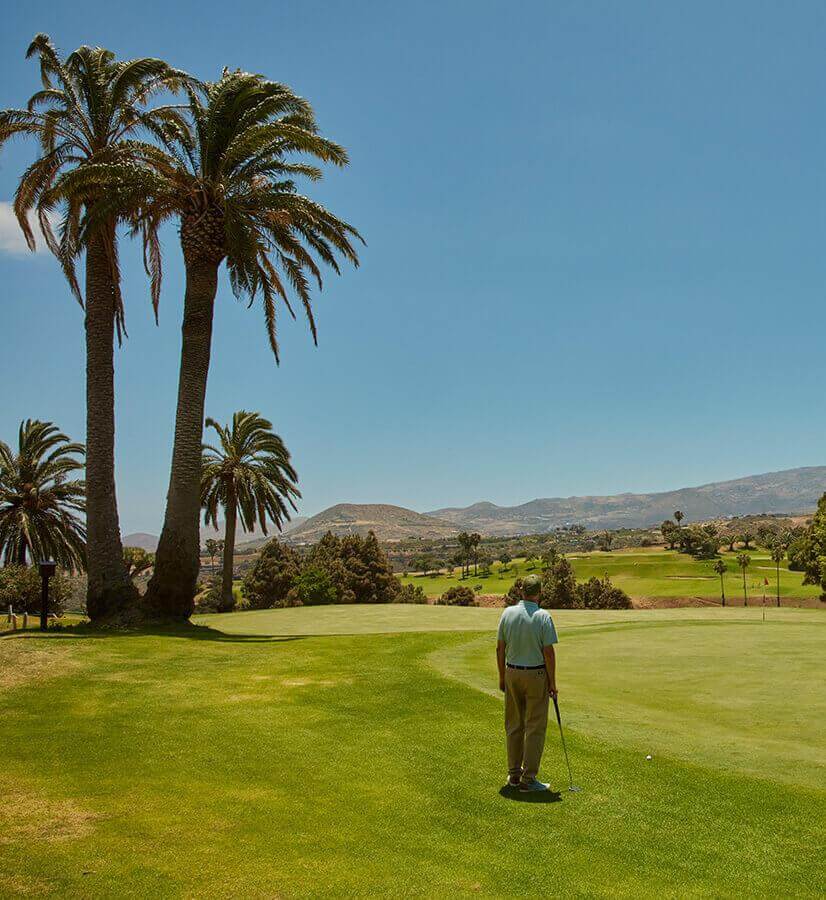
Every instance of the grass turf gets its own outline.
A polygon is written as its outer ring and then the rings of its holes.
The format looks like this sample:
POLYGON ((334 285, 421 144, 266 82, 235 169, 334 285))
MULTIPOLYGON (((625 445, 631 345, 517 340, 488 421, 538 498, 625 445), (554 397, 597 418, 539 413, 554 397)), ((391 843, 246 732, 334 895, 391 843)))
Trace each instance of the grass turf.
MULTIPOLYGON (((71 896, 215 896, 533 894, 639 896, 817 896, 826 875, 822 858, 826 785, 813 747, 825 744, 826 718, 818 692, 826 620, 816 611, 772 610, 764 626, 752 610, 691 610, 619 613, 558 612, 562 700, 575 776, 585 792, 522 803, 499 795, 504 766, 500 699, 490 695, 492 639, 475 631, 492 623, 497 611, 387 607, 346 607, 342 619, 313 608, 203 617, 214 625, 165 634, 102 636, 86 631, 0 638, 0 794, 0 893, 42 892, 71 896), (413 633, 413 617, 435 614, 420 627, 454 629, 413 633), (756 698, 768 696, 766 712, 756 698)), ((557 788, 566 781, 557 738, 550 732, 546 771, 557 788)))
MULTIPOLYGON (((713 561, 699 560, 678 552, 661 549, 599 552, 568 555, 578 580, 582 581, 594 576, 601 577, 607 574, 615 584, 634 598, 660 598, 695 597, 720 602, 720 580, 713 570, 713 561)), ((517 560, 503 573, 497 563, 488 578, 471 574, 470 578, 461 580, 459 568, 450 575, 409 575, 402 578, 402 582, 420 585, 428 596, 438 596, 453 585, 481 586, 481 593, 504 595, 517 577, 540 572, 538 561, 529 568, 523 560, 517 560)), ((766 552, 752 550, 746 581, 750 602, 759 604, 765 591, 767 602, 772 602, 776 591, 774 563, 766 552), (764 579, 768 579, 769 585, 764 585, 764 579)), ((802 586, 803 573, 789 571, 784 562, 780 569, 780 594, 787 600, 815 600, 821 593, 819 586, 802 586)), ((734 605, 743 605, 742 573, 737 564, 737 553, 722 552, 721 557, 728 566, 724 581, 727 600, 734 605)))

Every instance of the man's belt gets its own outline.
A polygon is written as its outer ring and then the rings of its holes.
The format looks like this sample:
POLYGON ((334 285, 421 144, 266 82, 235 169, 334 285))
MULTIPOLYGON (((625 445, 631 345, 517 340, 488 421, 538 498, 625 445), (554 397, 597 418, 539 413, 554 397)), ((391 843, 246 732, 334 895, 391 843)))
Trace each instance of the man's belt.
POLYGON ((524 670, 533 670, 546 669, 544 664, 539 665, 527 666, 506 663, 506 667, 511 669, 524 670))

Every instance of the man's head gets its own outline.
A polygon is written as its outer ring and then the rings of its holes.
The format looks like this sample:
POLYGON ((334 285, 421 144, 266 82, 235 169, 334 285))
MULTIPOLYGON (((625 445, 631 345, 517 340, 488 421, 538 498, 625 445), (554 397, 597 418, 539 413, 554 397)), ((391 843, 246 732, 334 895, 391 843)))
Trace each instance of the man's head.
POLYGON ((541 592, 541 579, 536 575, 529 575, 523 579, 522 588, 523 597, 527 600, 538 602, 541 592))

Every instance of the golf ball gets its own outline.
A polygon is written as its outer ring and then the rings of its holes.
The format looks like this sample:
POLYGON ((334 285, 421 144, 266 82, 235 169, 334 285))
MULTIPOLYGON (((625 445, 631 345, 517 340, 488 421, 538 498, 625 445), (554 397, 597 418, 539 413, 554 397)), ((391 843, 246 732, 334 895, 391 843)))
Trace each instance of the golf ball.
POLYGON ((648 754, 647 756, 646 754, 646 760, 650 761, 651 759, 652 761, 652 755, 648 754))

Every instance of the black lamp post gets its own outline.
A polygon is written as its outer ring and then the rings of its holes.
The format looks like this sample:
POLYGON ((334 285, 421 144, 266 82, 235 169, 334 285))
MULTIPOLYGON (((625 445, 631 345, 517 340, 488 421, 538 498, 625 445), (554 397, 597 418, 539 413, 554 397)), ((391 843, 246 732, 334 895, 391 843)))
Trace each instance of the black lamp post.
POLYGON ((55 574, 56 568, 56 563, 52 560, 44 560, 39 563, 39 570, 42 582, 41 601, 40 630, 47 631, 49 592, 49 579, 55 574))

